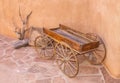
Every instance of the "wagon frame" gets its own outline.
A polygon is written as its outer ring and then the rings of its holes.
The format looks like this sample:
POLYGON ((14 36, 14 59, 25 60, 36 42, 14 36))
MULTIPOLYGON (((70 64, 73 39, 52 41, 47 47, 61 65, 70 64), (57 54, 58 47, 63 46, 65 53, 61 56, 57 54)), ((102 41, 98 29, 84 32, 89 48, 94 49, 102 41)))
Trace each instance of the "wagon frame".
POLYGON ((74 77, 78 74, 79 68, 79 62, 77 56, 80 55, 84 55, 88 61, 92 64, 97 65, 95 64, 100 64, 104 61, 106 54, 106 50, 105 45, 101 38, 97 35, 92 33, 83 34, 85 33, 80 32, 70 28, 70 27, 63 25, 60 24, 58 28, 54 28, 50 29, 43 28, 40 35, 37 37, 36 38, 34 43, 36 50, 41 57, 41 58, 46 59, 51 59, 55 54, 55 58, 58 66, 63 73, 69 77, 74 77))

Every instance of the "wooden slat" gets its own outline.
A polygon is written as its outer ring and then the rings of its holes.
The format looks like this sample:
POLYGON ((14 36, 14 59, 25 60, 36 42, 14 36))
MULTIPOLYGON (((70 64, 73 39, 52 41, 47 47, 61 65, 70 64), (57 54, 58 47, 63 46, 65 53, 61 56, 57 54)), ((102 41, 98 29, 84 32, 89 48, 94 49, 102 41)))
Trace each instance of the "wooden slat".
POLYGON ((51 30, 44 28, 44 32, 53 39, 57 42, 61 42, 60 43, 62 42, 64 45, 65 43, 67 44, 73 49, 74 49, 80 52, 83 51, 87 51, 98 47, 99 45, 99 41, 94 41, 88 38, 84 37, 84 34, 82 33, 76 32, 75 30, 71 29, 70 28, 63 25, 60 25, 60 27, 51 29, 49 29, 51 30), (74 32, 79 33, 79 36, 75 34, 69 33, 70 29, 72 33, 73 32, 76 33, 74 32), (66 32, 61 31, 63 30, 66 32), (81 43, 82 42, 84 43, 81 43))
POLYGON ((99 45, 99 41, 95 42, 91 42, 87 44, 83 45, 82 51, 87 51, 98 47, 99 45))
POLYGON ((73 41, 75 41, 79 43, 81 44, 79 45, 82 45, 86 43, 87 43, 91 42, 82 37, 79 37, 70 33, 68 33, 68 32, 61 29, 58 29, 53 31, 56 32, 56 33, 68 38, 69 39, 73 41))
POLYGON ((58 34, 51 30, 47 29, 44 28, 44 32, 53 39, 57 42, 58 42, 62 43, 60 42, 68 44, 70 47, 78 51, 81 51, 82 46, 78 43, 73 41, 74 40, 71 40, 63 36, 58 34))
POLYGON ((75 30, 67 26, 60 24, 59 26, 61 29, 66 31, 70 33, 79 37, 81 37, 86 38, 84 39, 91 41, 92 42, 94 41, 86 37, 87 36, 83 33, 75 30))
POLYGON ((99 46, 99 41, 95 41, 89 38, 87 38, 85 34, 81 32, 75 30, 67 26, 61 24, 59 25, 60 29, 64 30, 70 33, 79 37, 79 38, 83 37, 85 39, 89 41, 89 43, 86 43, 84 46, 83 44, 82 51, 85 51, 96 48, 99 46))

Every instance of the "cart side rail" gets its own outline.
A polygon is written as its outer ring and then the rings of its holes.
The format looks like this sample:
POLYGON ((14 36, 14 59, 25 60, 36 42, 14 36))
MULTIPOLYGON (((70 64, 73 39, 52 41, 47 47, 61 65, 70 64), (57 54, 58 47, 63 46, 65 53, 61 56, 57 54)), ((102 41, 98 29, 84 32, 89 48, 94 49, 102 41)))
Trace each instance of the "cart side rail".
POLYGON ((89 41, 93 42, 95 41, 91 39, 86 36, 87 35, 83 33, 75 30, 67 26, 60 24, 59 25, 59 26, 61 29, 66 31, 70 33, 79 37, 82 37, 89 41))
POLYGON ((44 28, 44 32, 51 38, 56 41, 56 42, 61 43, 65 45, 67 44, 72 48, 78 51, 82 51, 81 47, 82 49, 82 47, 83 46, 78 43, 67 38, 54 32, 54 31, 44 28))
POLYGON ((56 42, 61 43, 65 45, 67 44, 68 45, 75 50, 80 52, 83 51, 87 51, 98 47, 99 45, 99 41, 96 41, 90 42, 87 44, 81 45, 77 42, 73 40, 68 39, 68 38, 58 34, 55 32, 51 30, 44 28, 44 32, 51 38, 56 41, 56 42))

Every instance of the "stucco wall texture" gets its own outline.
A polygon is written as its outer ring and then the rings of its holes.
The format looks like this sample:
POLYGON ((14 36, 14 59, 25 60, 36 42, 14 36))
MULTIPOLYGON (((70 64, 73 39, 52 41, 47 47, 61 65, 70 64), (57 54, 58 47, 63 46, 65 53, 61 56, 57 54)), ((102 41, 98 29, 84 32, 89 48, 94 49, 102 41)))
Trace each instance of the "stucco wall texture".
POLYGON ((104 62, 104 64, 106 68, 111 74, 113 76, 117 78, 120 78, 120 37, 119 39, 120 31, 120 1, 118 0, 0 0, 0 33, 3 34, 13 37, 17 37, 16 36, 14 32, 14 28, 13 21, 20 27, 22 26, 22 24, 19 17, 19 4, 22 12, 22 17, 25 18, 27 14, 31 11, 33 12, 29 20, 29 26, 44 27, 49 28, 58 27, 59 24, 63 24, 71 27, 75 29, 76 30, 86 33, 87 32, 92 32, 96 33, 101 36, 105 43, 107 48, 107 56, 104 62))

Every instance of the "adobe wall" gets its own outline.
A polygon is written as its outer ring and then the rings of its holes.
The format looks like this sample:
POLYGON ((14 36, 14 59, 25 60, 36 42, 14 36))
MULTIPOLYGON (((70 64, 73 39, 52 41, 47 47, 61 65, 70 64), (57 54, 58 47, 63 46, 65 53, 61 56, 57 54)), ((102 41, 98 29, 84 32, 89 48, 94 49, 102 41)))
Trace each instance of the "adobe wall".
POLYGON ((87 22, 86 18, 87 16, 87 12, 86 10, 88 9, 87 4, 87 0, 80 1, 78 0, 73 1, 71 0, 49 0, 51 1, 47 0, 14 0, 11 1, 7 0, 0 0, 0 18, 1 27, 3 28, 0 28, 0 32, 7 35, 14 36, 15 36, 14 32, 14 27, 12 23, 14 20, 18 26, 22 26, 21 23, 18 12, 19 7, 19 3, 22 12, 22 16, 24 19, 26 15, 32 10, 33 12, 29 20, 29 26, 44 27, 58 27, 59 23, 64 24, 75 28, 80 27, 84 28, 87 27, 87 22))
POLYGON ((22 26, 19 16, 18 10, 19 8, 19 3, 21 8, 23 18, 32 10, 33 12, 29 20, 29 26, 44 27, 50 28, 55 27, 56 27, 60 24, 63 24, 72 27, 77 30, 84 32, 92 32, 96 33, 101 36, 105 43, 107 48, 107 57, 105 60, 104 64, 113 76, 118 77, 120 77, 120 50, 120 37, 119 39, 120 31, 120 1, 116 0, 71 0, 0 0, 0 33, 3 34, 13 37, 17 37, 16 36, 14 32, 14 28, 13 21, 20 27, 22 26))
POLYGON ((107 56, 105 61, 104 64, 113 76, 120 78, 120 37, 119 39, 120 33, 120 10, 119 12, 120 8, 120 1, 118 0, 89 0, 89 14, 88 23, 89 23, 88 25, 91 30, 92 28, 92 31, 98 33, 103 39, 106 45, 107 49, 107 56))

